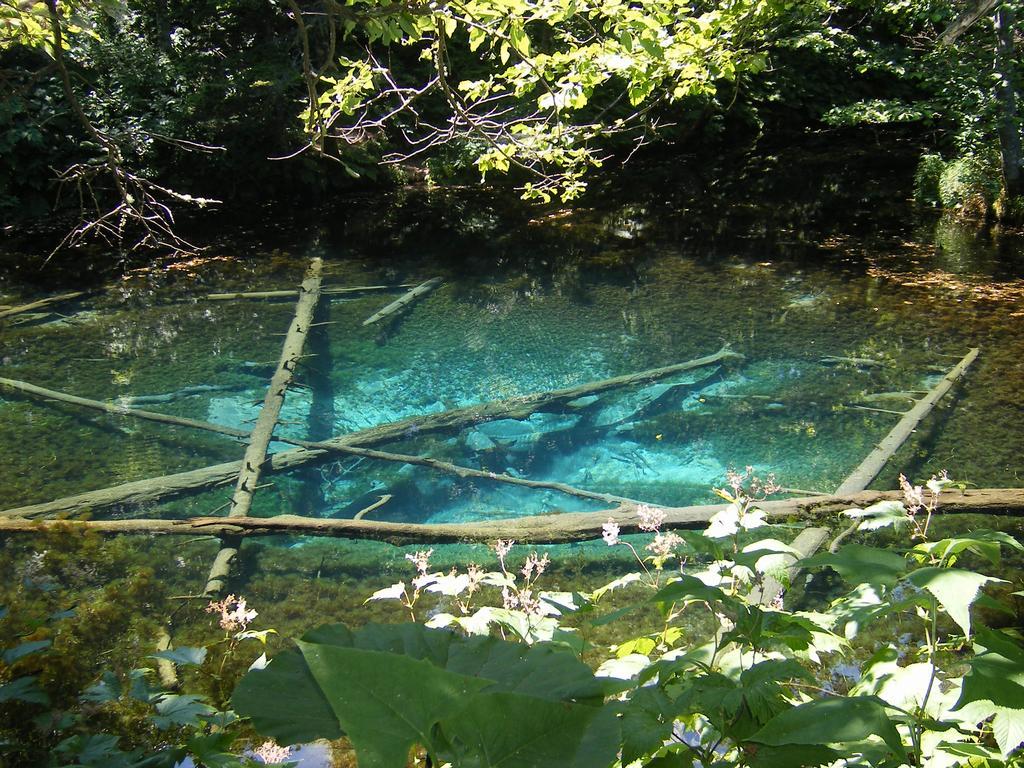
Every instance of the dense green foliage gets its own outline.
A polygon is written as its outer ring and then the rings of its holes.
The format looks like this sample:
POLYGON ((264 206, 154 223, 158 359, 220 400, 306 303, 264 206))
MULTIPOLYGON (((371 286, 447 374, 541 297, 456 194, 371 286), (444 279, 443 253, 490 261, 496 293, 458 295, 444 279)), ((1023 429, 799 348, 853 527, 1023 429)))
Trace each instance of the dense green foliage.
MULTIPOLYGON (((983 627, 975 605, 1001 606, 982 590, 1005 581, 975 571, 976 563, 999 564, 1002 550, 1024 550, 1012 536, 988 530, 934 541, 927 537, 939 494, 948 481, 941 476, 928 482, 928 492, 903 481, 906 499, 847 511, 858 531, 893 529, 906 535, 904 550, 849 544, 801 561, 802 567, 833 569, 851 590, 817 610, 787 610, 769 590, 771 577, 783 579, 795 556, 788 546, 772 538, 744 544, 745 532, 764 525, 764 514, 743 488, 719 491, 730 503, 701 535, 658 531, 664 513, 641 506, 639 527, 654 533, 638 570, 588 594, 538 591, 537 581, 547 562, 532 554, 517 573, 507 561, 512 542, 496 543, 501 572, 429 573, 429 551, 410 555, 419 575, 370 597, 397 600, 411 613, 425 592, 448 596, 453 613, 437 613, 424 625, 371 625, 355 633, 338 624, 312 631, 263 669, 250 672, 234 692, 233 704, 261 732, 283 743, 348 735, 363 767, 403 768, 413 747, 424 749, 434 765, 531 768, 627 766, 794 768, 824 765, 1019 767, 1024 736, 1024 650, 1019 633, 983 627), (594 675, 577 657, 584 647, 563 623, 579 616, 590 623, 620 622, 623 637, 594 675), (645 605, 659 609, 664 625, 655 633, 633 636, 626 618, 645 605), (709 639, 687 636, 682 617, 706 610, 717 625, 709 639), (601 599, 614 589, 632 594, 632 606, 607 613, 601 599), (866 651, 845 684, 827 670, 866 651), (864 642, 882 622, 905 633, 874 645, 864 642), (487 586, 500 587, 503 607, 479 606, 487 586), (666 570, 676 561, 703 561, 703 570, 666 570)), ((604 536, 609 546, 635 546, 619 539, 619 526, 609 521, 604 536)))
POLYGON ((658 141, 685 152, 713 141, 734 144, 761 134, 866 125, 912 131, 947 161, 967 163, 948 170, 952 190, 931 200, 985 214, 999 196, 1000 174, 989 160, 999 151, 1000 125, 1017 120, 998 85, 1016 89, 1016 59, 995 71, 991 7, 947 45, 938 37, 969 4, 940 0, 732 0, 722 3, 467 0, 429 5, 362 0, 267 4, 254 0, 214 4, 100 0, 26 4, 6 0, 0 7, 0 58, 4 71, 0 134, 3 157, 0 209, 10 215, 37 216, 56 199, 55 178, 64 177, 62 202, 74 208, 81 188, 93 216, 117 195, 140 220, 166 203, 177 209, 197 199, 222 201, 234 211, 250 210, 271 197, 304 205, 325 189, 374 175, 377 162, 423 165, 440 182, 474 167, 479 173, 506 172, 531 198, 572 198, 584 191, 587 171, 658 141), (128 187, 138 178, 156 198, 148 203, 128 187), (125 169, 119 186, 113 166, 125 169))

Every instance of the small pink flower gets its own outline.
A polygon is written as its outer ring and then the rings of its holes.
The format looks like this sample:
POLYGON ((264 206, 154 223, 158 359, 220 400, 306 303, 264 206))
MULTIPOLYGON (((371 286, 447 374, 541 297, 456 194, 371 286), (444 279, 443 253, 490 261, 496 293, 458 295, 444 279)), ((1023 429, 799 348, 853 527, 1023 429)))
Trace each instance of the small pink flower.
POLYGON ((259 760, 264 764, 273 765, 285 762, 291 756, 291 748, 278 745, 274 740, 268 740, 253 751, 253 757, 259 760))
POLYGON ((533 552, 529 556, 521 571, 525 579, 529 581, 542 575, 546 568, 550 562, 548 555, 546 553, 543 558, 538 558, 537 553, 533 552))
POLYGON ((642 531, 655 532, 659 530, 666 517, 664 510, 644 504, 640 504, 637 508, 637 514, 640 520, 639 527, 642 531))
POLYGON ((899 482, 904 498, 905 504, 912 515, 925 506, 925 501, 923 495, 923 490, 921 486, 913 486, 902 473, 899 477, 899 482))
POLYGON ((222 601, 211 601, 205 609, 207 613, 220 613, 220 627, 227 631, 240 631, 246 628, 259 613, 254 609, 247 609, 246 598, 229 595, 222 601))
POLYGON ((503 561, 505 557, 509 554, 514 544, 514 540, 504 540, 498 539, 494 546, 494 550, 498 558, 503 561))
POLYGON ((471 595, 477 591, 485 573, 479 566, 474 563, 470 563, 467 567, 467 575, 469 579, 469 583, 467 589, 469 594, 471 595))
POLYGON ((645 548, 658 558, 663 558, 671 555, 675 547, 683 544, 683 539, 672 531, 667 533, 658 533, 650 544, 645 548))
POLYGON ((619 543, 620 526, 612 519, 610 518, 602 527, 602 536, 605 542, 609 546, 614 546, 619 543))
POLYGON ((414 553, 409 553, 405 554, 405 558, 414 564, 418 572, 421 576, 426 574, 429 567, 429 559, 435 550, 431 549, 429 550, 421 550, 414 553))

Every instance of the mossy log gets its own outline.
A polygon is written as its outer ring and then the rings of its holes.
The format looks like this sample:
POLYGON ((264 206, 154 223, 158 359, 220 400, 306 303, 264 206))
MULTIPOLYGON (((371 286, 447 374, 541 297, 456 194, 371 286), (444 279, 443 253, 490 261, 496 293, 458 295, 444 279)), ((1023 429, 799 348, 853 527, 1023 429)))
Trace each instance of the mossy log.
MULTIPOLYGON (((296 535, 384 541, 395 545, 468 542, 492 542, 499 538, 512 539, 519 543, 550 544, 596 539, 601 536, 602 526, 609 518, 618 523, 623 533, 639 533, 636 505, 622 505, 616 508, 590 513, 567 512, 473 523, 443 524, 409 524, 350 519, 314 518, 286 515, 267 518, 242 517, 230 519, 222 517, 200 517, 185 519, 60 520, 0 519, 0 534, 29 534, 62 528, 107 534, 196 535, 232 535, 240 537, 264 535, 296 535)), ((768 501, 758 504, 772 521, 796 520, 834 515, 853 507, 863 507, 885 500, 902 500, 901 491, 866 491, 855 494, 805 497, 768 501)), ((943 497, 940 514, 969 513, 1000 515, 1024 515, 1024 488, 990 488, 947 493, 943 497)), ((662 508, 666 511, 665 529, 702 529, 726 504, 662 508)))
POLYGON ((362 325, 367 326, 375 323, 398 312, 424 295, 439 287, 443 281, 441 277, 435 277, 415 287, 398 299, 382 308, 364 321, 362 325))
MULTIPOLYGON (((214 301, 241 300, 294 299, 300 295, 300 290, 271 290, 269 291, 261 291, 207 294, 199 299, 214 301)), ((415 287, 417 283, 404 283, 400 284, 344 287, 340 286, 322 286, 321 291, 321 296, 332 296, 395 291, 415 287)))
POLYGON ((74 291, 41 299, 30 303, 13 307, 0 311, 0 319, 1 319, 31 311, 74 299, 87 295, 90 292, 84 291, 74 291))
MULTIPOLYGON (((228 512, 228 518, 248 516, 270 443, 273 437, 288 388, 293 380, 295 370, 302 356, 302 352, 320 296, 322 258, 313 258, 302 282, 293 320, 288 329, 276 370, 268 386, 263 405, 251 432, 228 512)), ((234 537, 227 537, 210 570, 204 594, 215 595, 222 591, 232 560, 237 552, 238 542, 234 537)))
MULTIPOLYGON (((530 394, 403 420, 362 430, 325 441, 332 450, 299 448, 274 454, 267 458, 262 470, 266 474, 286 471, 318 461, 328 460, 336 449, 346 446, 367 447, 435 433, 450 433, 477 423, 500 419, 524 419, 539 411, 556 409, 575 399, 623 387, 643 384, 696 368, 728 360, 740 360, 744 357, 726 347, 713 354, 677 364, 587 383, 575 387, 530 394)), ((0 511, 0 517, 20 517, 31 518, 62 514, 76 514, 147 503, 156 503, 220 487, 235 480, 241 468, 241 462, 236 461, 123 484, 46 502, 0 511)))
POLYGON ((899 449, 940 400, 966 372, 981 351, 977 348, 973 348, 943 378, 930 392, 919 400, 901 419, 860 465, 844 480, 835 492, 840 495, 863 491, 872 482, 895 452, 899 449))

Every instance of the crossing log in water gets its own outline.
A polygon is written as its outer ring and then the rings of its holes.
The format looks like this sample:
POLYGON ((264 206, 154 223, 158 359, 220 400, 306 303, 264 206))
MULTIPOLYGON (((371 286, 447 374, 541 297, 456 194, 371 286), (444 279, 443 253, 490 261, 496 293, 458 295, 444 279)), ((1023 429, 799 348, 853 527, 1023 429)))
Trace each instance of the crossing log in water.
MULTIPOLYGON (((639 533, 636 505, 625 504, 612 509, 589 513, 567 512, 472 523, 442 524, 409 524, 365 520, 318 518, 283 515, 267 518, 241 517, 200 517, 185 519, 60 520, 0 519, 0 534, 31 534, 62 528, 106 534, 197 535, 230 535, 240 537, 264 535, 296 535, 384 541, 395 545, 464 542, 492 542, 498 539, 512 539, 519 543, 559 543, 596 539, 601 536, 603 524, 610 519, 618 523, 623 533, 639 533)), ((856 494, 806 497, 767 501, 758 504, 773 522, 833 515, 853 507, 865 507, 883 500, 902 500, 902 491, 865 491, 856 494)), ((939 514, 974 513, 997 515, 1024 515, 1024 488, 990 488, 944 493, 939 514)), ((726 504, 667 508, 663 529, 702 529, 726 504)))
POLYGON ((0 311, 0 319, 28 312, 55 304, 71 300, 87 295, 90 292, 84 291, 75 291, 44 298, 33 302, 18 306, 13 307, 0 311))
MULTIPOLYGON (((219 301, 238 300, 293 299, 300 295, 300 290, 277 290, 208 294, 199 298, 203 300, 219 301)), ((355 294, 384 292, 393 291, 415 287, 417 283, 404 283, 400 284, 344 287, 345 286, 322 286, 321 291, 321 296, 351 295, 355 294)))
POLYGON ((363 326, 371 325, 398 312, 422 296, 439 287, 443 283, 442 278, 435 277, 413 288, 404 295, 372 315, 363 322, 363 326))
MULTIPOLYGON (((316 448, 299 448, 270 455, 262 468, 266 474, 286 471, 317 461, 325 461, 346 446, 368 447, 434 433, 449 433, 477 423, 500 419, 524 419, 539 411, 557 409, 576 399, 624 387, 647 383, 689 370, 729 360, 741 360, 743 356, 725 347, 713 354, 676 364, 587 383, 573 387, 531 394, 403 420, 373 427, 326 441, 316 448)), ((241 468, 241 462, 228 462, 199 469, 132 482, 47 502, 0 511, 0 517, 18 517, 31 518, 62 514, 75 514, 163 501, 221 487, 235 480, 241 468)))
MULTIPOLYGON (((270 443, 289 387, 302 354, 303 347, 311 326, 320 294, 322 259, 316 256, 311 262, 300 288, 300 295, 292 322, 286 335, 278 365, 268 386, 263 405, 250 435, 228 514, 228 518, 248 516, 270 443)), ((230 564, 237 552, 239 543, 234 536, 225 538, 210 570, 204 594, 209 596, 219 594, 229 573, 230 564)))
MULTIPOLYGON (((631 502, 628 498, 577 488, 560 482, 531 480, 467 467, 425 456, 394 453, 325 441, 314 441, 274 435, 273 440, 299 446, 311 450, 352 455, 375 460, 415 465, 464 478, 473 478, 539 489, 553 490, 577 497, 608 503, 631 502)), ((83 398, 16 380, 0 378, 0 387, 48 400, 66 403, 116 415, 206 431, 248 441, 251 433, 243 430, 202 421, 83 398)))
POLYGON ((972 348, 960 361, 930 392, 915 404, 872 451, 864 461, 844 480, 835 493, 841 495, 862 491, 872 482, 895 452, 899 449, 940 400, 966 372, 979 354, 979 348, 972 348))

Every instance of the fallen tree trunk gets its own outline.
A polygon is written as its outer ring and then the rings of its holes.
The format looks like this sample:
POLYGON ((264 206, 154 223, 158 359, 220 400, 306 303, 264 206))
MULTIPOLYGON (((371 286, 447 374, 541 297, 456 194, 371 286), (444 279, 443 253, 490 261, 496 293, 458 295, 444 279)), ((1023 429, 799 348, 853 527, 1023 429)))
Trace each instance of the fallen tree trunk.
MULTIPOLYGON (((353 455, 376 460, 420 466, 464 478, 473 478, 531 488, 553 490, 581 498, 610 503, 633 502, 634 500, 609 494, 585 490, 559 482, 532 480, 467 467, 429 457, 388 452, 325 441, 313 441, 274 435, 273 440, 288 443, 312 450, 353 455)), ((0 386, 15 390, 20 393, 79 406, 111 414, 206 431, 248 441, 251 433, 239 429, 197 420, 149 411, 83 398, 11 379, 0 378, 0 386)))
POLYGON ((840 485, 836 492, 839 496, 864 490, 872 482, 895 452, 899 449, 938 402, 966 372, 979 354, 979 348, 973 348, 961 360, 933 389, 910 409, 858 467, 840 485))
MULTIPOLYGON (((284 515, 268 518, 241 517, 232 519, 221 517, 201 517, 177 520, 149 519, 108 520, 31 520, 23 518, 0 519, 0 534, 31 534, 56 529, 91 531, 102 534, 203 535, 233 535, 241 537, 263 535, 302 535, 385 541, 396 545, 463 542, 489 542, 510 538, 519 543, 560 543, 600 538, 604 522, 611 519, 619 524, 623 533, 639 533, 636 505, 623 505, 617 508, 591 513, 559 513, 473 523, 445 524, 408 524, 346 519, 323 519, 284 515)), ((758 505, 773 520, 833 515, 852 507, 864 507, 883 500, 902 500, 902 491, 865 491, 856 494, 806 497, 767 501, 758 505)), ((951 492, 943 497, 940 513, 974 513, 1000 515, 1024 515, 1024 488, 969 489, 962 493, 951 492)), ((664 529, 702 529, 712 516, 724 509, 726 504, 667 508, 664 529)))
POLYGON ((87 295, 90 292, 84 291, 76 291, 44 298, 27 304, 14 307, 0 311, 0 319, 42 308, 61 302, 67 301, 87 295))
MULTIPOLYGON (((228 514, 228 518, 248 516, 253 498, 286 394, 294 376, 320 295, 322 259, 314 257, 302 283, 294 317, 285 338, 277 368, 268 386, 263 405, 250 435, 228 514)), ((203 595, 217 595, 222 590, 239 543, 234 537, 227 536, 211 567, 203 595)))
MULTIPOLYGON (((650 382, 688 370, 728 360, 740 360, 743 356, 724 347, 714 354, 682 363, 587 383, 574 387, 501 400, 381 425, 334 438, 324 444, 330 449, 299 448, 272 454, 263 468, 264 473, 284 472, 315 461, 324 461, 344 446, 367 447, 440 432, 449 432, 477 423, 499 419, 525 419, 535 412, 559 406, 581 397, 623 387, 650 382)), ((242 464, 236 461, 119 485, 52 501, 0 511, 0 517, 38 517, 60 514, 75 514, 146 503, 155 503, 220 487, 236 479, 242 464)))
POLYGON ((192 419, 133 408, 121 403, 110 403, 84 398, 31 384, 27 382, 0 377, 0 387, 47 400, 62 402, 119 416, 126 416, 176 426, 200 429, 218 433, 237 438, 248 439, 250 433, 243 430, 213 424, 192 419))
POLYGON ((187 386, 175 391, 161 394, 147 395, 138 395, 122 396, 116 399, 117 404, 130 407, 144 405, 169 403, 179 399, 217 392, 239 391, 247 388, 246 386, 237 384, 223 385, 195 385, 187 386))
POLYGON ((395 301, 389 304, 365 320, 361 325, 365 326, 373 324, 399 311, 420 297, 432 291, 441 285, 443 281, 441 277, 435 277, 420 284, 395 301))
MULTIPOLYGON (((300 290, 273 290, 267 291, 225 293, 218 293, 208 294, 199 298, 204 300, 221 301, 243 299, 250 299, 255 300, 285 298, 294 299, 300 295, 300 290)), ((345 295, 365 293, 385 292, 416 287, 417 283, 402 283, 404 284, 348 287, 332 286, 325 286, 321 288, 321 296, 345 295)))

